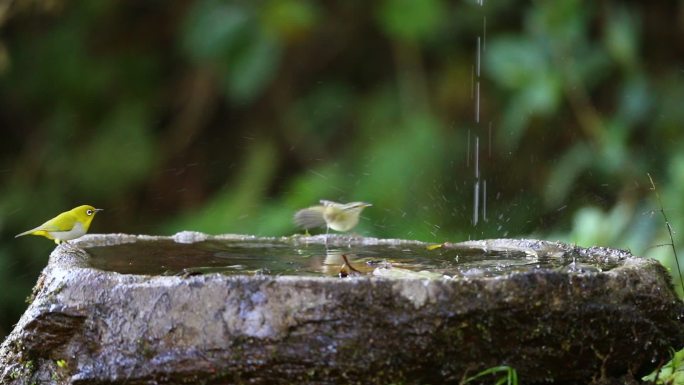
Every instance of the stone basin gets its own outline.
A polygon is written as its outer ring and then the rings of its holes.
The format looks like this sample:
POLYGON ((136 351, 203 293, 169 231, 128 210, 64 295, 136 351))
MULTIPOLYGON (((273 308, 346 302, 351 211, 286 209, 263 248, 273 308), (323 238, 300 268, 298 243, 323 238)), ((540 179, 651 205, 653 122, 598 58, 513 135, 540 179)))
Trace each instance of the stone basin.
POLYGON ((521 383, 620 383, 642 376, 669 359, 670 351, 684 346, 684 305, 675 295, 667 271, 655 260, 633 256, 625 251, 603 248, 581 248, 555 242, 503 239, 429 245, 421 242, 344 236, 262 238, 240 235, 211 236, 185 231, 172 237, 142 236, 118 234, 90 235, 55 249, 34 290, 33 302, 0 348, 0 382, 11 384, 153 384, 306 383, 413 384, 458 383, 482 370, 504 364, 517 370, 521 383), (348 255, 353 271, 338 258, 348 255))

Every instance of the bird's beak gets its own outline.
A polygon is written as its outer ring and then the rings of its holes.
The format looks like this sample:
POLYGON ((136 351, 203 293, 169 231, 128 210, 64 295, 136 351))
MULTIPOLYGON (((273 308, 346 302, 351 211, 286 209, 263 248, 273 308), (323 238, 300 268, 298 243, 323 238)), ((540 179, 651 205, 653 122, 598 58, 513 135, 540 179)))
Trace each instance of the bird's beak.
POLYGON ((364 203, 362 207, 369 207, 373 205, 369 203, 364 203))
POLYGON ((93 210, 96 212, 104 211, 104 209, 97 208, 93 210))

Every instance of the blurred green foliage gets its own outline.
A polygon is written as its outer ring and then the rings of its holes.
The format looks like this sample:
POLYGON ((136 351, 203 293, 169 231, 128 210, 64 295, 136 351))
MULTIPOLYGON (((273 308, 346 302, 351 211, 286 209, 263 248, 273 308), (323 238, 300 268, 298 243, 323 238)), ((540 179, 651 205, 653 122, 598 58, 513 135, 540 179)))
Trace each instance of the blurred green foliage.
MULTIPOLYGON (((533 237, 631 249, 636 254, 656 257, 673 268, 668 236, 646 174, 653 175, 675 231, 684 230, 684 107, 684 70, 681 63, 684 47, 675 43, 684 31, 682 2, 582 2, 575 0, 523 3, 431 0, 335 1, 291 0, 233 1, 210 0, 122 2, 112 1, 16 0, 0 7, 0 165, 0 338, 24 310, 26 298, 53 245, 43 239, 13 239, 13 235, 84 202, 105 208, 90 231, 165 234, 186 230, 282 235, 295 233, 291 220, 294 211, 323 199, 373 202, 356 231, 366 235, 438 241, 455 241, 488 237, 533 237), (474 224, 474 187, 479 179, 478 221, 474 224), (481 74, 477 73, 477 38, 481 44, 481 74), (479 123, 475 121, 478 83, 480 88, 479 123)), ((684 239, 675 234, 681 255, 684 239)))

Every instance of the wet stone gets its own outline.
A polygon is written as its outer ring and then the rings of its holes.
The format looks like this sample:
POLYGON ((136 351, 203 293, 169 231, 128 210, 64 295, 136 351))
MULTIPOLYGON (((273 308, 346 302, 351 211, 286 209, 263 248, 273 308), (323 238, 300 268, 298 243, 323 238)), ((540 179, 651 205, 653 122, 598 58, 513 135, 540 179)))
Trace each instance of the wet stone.
POLYGON ((516 369, 523 383, 573 384, 639 378, 669 358, 670 350, 684 347, 684 305, 676 298, 667 272, 657 261, 606 248, 580 248, 553 242, 505 239, 433 245, 412 241, 340 236, 264 238, 240 235, 213 236, 186 231, 170 237, 123 235, 90 235, 55 249, 34 290, 34 300, 0 348, 0 382, 12 384, 53 383, 64 384, 319 383, 455 383, 486 368, 505 364, 516 369))

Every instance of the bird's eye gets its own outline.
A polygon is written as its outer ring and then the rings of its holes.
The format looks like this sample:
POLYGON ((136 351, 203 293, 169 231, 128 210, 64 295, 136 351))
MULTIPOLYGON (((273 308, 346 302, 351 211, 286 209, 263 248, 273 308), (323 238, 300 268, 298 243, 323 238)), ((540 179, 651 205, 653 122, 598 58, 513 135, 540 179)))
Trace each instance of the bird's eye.
POLYGON ((88 216, 93 215, 94 211, 90 209, 89 208, 86 212, 86 213, 88 216))

